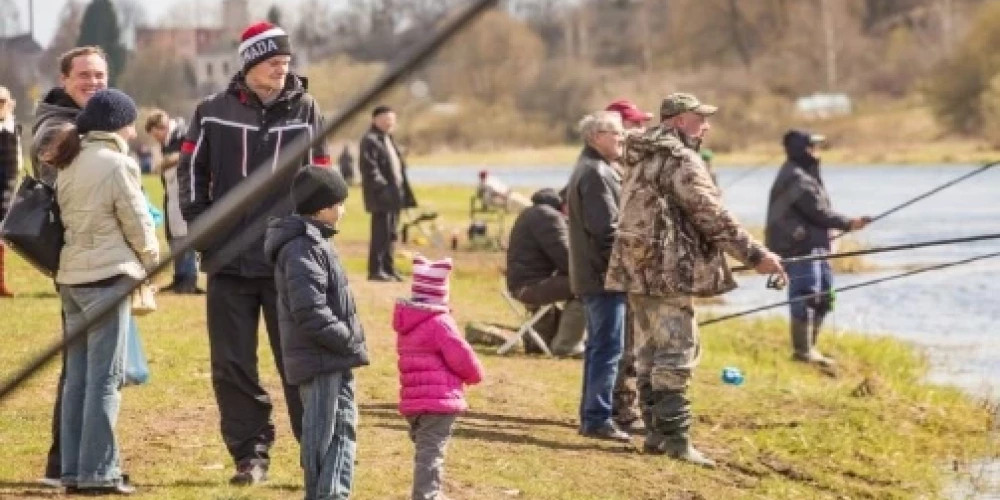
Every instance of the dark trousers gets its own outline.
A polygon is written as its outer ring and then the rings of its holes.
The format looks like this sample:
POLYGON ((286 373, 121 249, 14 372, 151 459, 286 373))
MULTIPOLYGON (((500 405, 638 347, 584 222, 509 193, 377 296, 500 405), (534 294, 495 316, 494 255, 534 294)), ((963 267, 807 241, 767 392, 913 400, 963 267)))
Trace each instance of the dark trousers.
POLYGON ((369 253, 368 270, 369 277, 381 275, 389 275, 395 274, 393 255, 393 245, 397 238, 398 225, 400 217, 400 210, 384 211, 371 213, 371 236, 369 253))
POLYGON ((568 275, 555 275, 533 284, 524 286, 517 290, 513 291, 515 298, 528 306, 541 306, 558 302, 564 302, 573 298, 568 275))
POLYGON ((273 278, 247 278, 213 273, 208 280, 207 311, 213 386, 221 417, 221 432, 229 453, 237 464, 253 459, 269 460, 268 451, 275 438, 271 398, 260 383, 257 358, 259 317, 263 313, 269 342, 282 383, 294 436, 297 440, 301 438, 303 409, 299 391, 285 382, 277 315, 277 294, 273 278))
POLYGON ((641 416, 638 406, 638 392, 636 380, 637 374, 634 341, 634 321, 631 307, 627 306, 624 339, 624 347, 622 356, 619 363, 617 378, 615 384, 613 404, 613 417, 617 423, 623 426, 629 426, 641 416))
MULTIPOLYGON (((65 383, 65 377, 66 362, 65 351, 63 351, 61 358, 61 365, 57 389, 57 394, 52 417, 51 428, 52 442, 47 457, 45 472, 45 478, 61 479, 62 475, 60 448, 61 450, 60 438, 62 403, 62 396, 65 383)), ((65 331, 65 314, 62 318, 63 331, 65 331)))

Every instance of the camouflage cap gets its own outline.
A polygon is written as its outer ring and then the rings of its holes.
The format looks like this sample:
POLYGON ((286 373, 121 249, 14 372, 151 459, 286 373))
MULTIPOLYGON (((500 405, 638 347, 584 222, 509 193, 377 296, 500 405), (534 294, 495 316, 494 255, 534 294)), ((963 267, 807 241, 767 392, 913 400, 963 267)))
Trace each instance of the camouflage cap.
POLYGON ((667 96, 662 102, 660 112, 662 118, 668 118, 676 116, 686 112, 693 112, 705 116, 713 115, 719 109, 715 106, 701 103, 694 95, 685 93, 674 93, 667 96))

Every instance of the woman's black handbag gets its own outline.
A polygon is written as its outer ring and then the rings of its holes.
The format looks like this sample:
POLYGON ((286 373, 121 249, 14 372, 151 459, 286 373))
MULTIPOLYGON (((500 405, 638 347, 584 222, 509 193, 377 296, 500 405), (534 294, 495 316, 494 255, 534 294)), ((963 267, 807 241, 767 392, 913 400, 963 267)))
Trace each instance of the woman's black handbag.
POLYGON ((46 184, 31 177, 25 177, 18 188, 0 228, 0 237, 16 252, 45 274, 55 276, 59 266, 59 257, 64 244, 64 230, 54 189, 46 184))

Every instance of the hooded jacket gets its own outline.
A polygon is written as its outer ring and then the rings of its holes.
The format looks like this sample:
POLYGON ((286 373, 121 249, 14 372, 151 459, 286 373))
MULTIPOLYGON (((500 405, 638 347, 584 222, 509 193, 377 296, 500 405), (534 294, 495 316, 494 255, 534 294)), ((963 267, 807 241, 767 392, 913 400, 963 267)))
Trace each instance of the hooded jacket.
POLYGON ((285 375, 290 384, 297 385, 307 382, 318 375, 347 370, 369 364, 364 332, 344 270, 328 239, 336 232, 333 228, 313 219, 297 215, 271 220, 266 231, 265 254, 275 267, 275 280, 278 297, 278 319, 285 375))
POLYGON ((662 125, 648 129, 644 134, 627 136, 624 162, 626 176, 623 186, 621 216, 607 275, 607 287, 612 290, 644 295, 667 297, 684 296, 714 296, 734 289, 736 284, 724 257, 724 253, 746 264, 756 265, 763 256, 764 248, 752 238, 723 204, 720 192, 698 151, 689 145, 677 130, 662 125))
POLYGON ((809 134, 793 131, 786 136, 784 143, 787 159, 779 171, 770 192, 765 230, 765 239, 768 247, 783 258, 808 255, 815 249, 830 250, 830 229, 849 230, 851 219, 834 211, 821 177, 819 160, 807 152, 810 141, 809 134))
POLYGON ((478 384, 484 377, 483 369, 472 348, 460 335, 457 324, 450 314, 447 306, 398 300, 394 311, 393 327, 397 334, 397 346, 400 387, 399 412, 405 416, 424 414, 447 414, 458 413, 468 408, 464 395, 463 384, 478 384))
MULTIPOLYGON (((242 74, 237 74, 226 90, 208 97, 198 105, 181 148, 181 157, 177 172, 181 210, 186 221, 190 224, 258 168, 276 169, 280 150, 300 137, 311 137, 321 131, 322 117, 313 97, 307 93, 306 80, 293 74, 288 75, 285 87, 271 103, 265 105, 246 85, 242 74)), ((214 238, 198 248, 203 254, 202 269, 211 274, 218 273, 251 278, 272 277, 273 269, 264 256, 263 242, 267 221, 270 217, 283 217, 292 213, 293 207, 289 194, 294 171, 272 179, 269 192, 233 224, 217 232, 214 238)), ((302 164, 330 165, 326 146, 320 145, 304 158, 302 164)))
POLYGON ((36 107, 32 130, 32 143, 29 151, 32 164, 32 176, 50 186, 56 185, 57 169, 39 159, 40 154, 58 134, 58 131, 68 124, 73 124, 76 118, 82 110, 62 87, 54 87, 46 93, 36 107))
POLYGON ((537 283, 554 275, 569 276, 569 232, 566 218, 561 211, 561 199, 554 189, 547 188, 537 191, 531 198, 533 205, 520 213, 515 221, 510 233, 507 255, 506 279, 508 288, 515 296, 521 288, 537 283))

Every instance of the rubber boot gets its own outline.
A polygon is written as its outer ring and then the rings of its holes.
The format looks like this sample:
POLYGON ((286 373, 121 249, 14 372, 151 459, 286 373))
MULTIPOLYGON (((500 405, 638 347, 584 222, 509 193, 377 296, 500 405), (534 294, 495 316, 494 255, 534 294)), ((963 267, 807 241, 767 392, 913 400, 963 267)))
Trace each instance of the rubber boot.
POLYGON ((5 254, 6 250, 6 246, 2 243, 0 243, 0 297, 7 298, 14 296, 13 292, 9 290, 6 284, 5 254))
POLYGON ((793 359, 797 361, 810 362, 811 339, 810 322, 792 318, 790 324, 790 329, 793 352, 793 359))
POLYGON ((791 335, 794 352, 793 353, 792 359, 796 361, 812 364, 822 367, 829 367, 833 366, 832 360, 825 357, 813 348, 813 341, 814 321, 804 321, 792 318, 791 323, 791 335))
POLYGON ((658 434, 650 433, 647 436, 643 449, 645 454, 666 455, 671 458, 703 467, 710 468, 716 468, 716 462, 706 456, 692 445, 687 434, 683 434, 668 436, 663 436, 658 434))
POLYGON ((810 349, 811 357, 818 360, 821 365, 828 367, 832 367, 836 365, 835 360, 825 355, 816 348, 817 340, 823 324, 826 314, 824 313, 816 312, 813 318, 810 339, 810 349))

